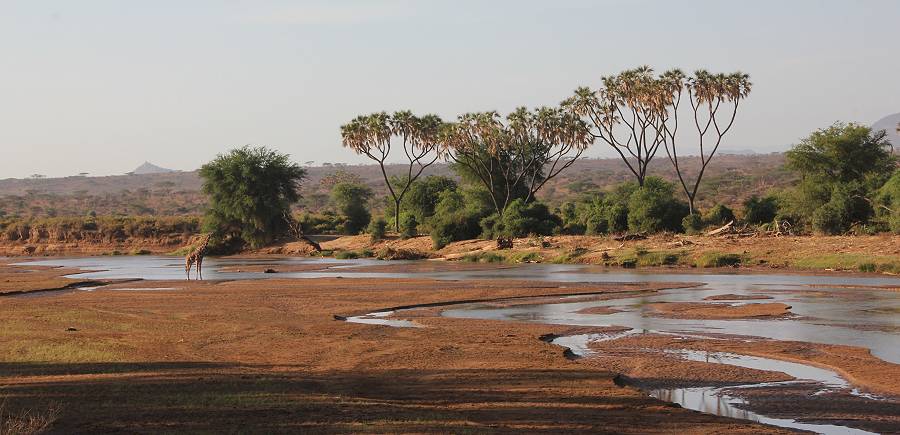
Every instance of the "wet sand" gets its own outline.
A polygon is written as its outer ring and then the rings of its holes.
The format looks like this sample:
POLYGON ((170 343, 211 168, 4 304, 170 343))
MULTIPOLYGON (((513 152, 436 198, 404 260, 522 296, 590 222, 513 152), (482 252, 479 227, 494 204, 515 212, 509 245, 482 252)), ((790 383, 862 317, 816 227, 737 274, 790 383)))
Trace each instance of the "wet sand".
POLYGON ((650 304, 649 308, 654 311, 654 315, 662 317, 686 319, 743 319, 788 317, 792 315, 789 305, 782 303, 750 303, 735 305, 720 303, 685 303, 660 303, 650 304))
MULTIPOLYGON (((7 395, 7 408, 41 411, 57 403, 62 413, 52 429, 57 432, 261 431, 268 432, 412 432, 769 433, 791 433, 784 429, 690 411, 650 397, 636 388, 616 385, 625 376, 644 386, 705 385, 785 380, 786 374, 682 360, 659 353, 667 349, 716 350, 802 362, 834 370, 868 391, 900 398, 900 366, 876 359, 863 348, 725 337, 709 340, 643 335, 592 344, 601 357, 570 360, 561 347, 548 343, 548 336, 617 332, 617 328, 578 328, 534 323, 440 317, 441 306, 403 312, 395 317, 415 320, 422 328, 398 328, 340 322, 334 316, 358 315, 393 307, 472 300, 498 306, 562 300, 618 298, 665 289, 667 283, 590 284, 495 280, 439 281, 420 279, 353 279, 321 278, 189 282, 181 280, 122 283, 88 292, 78 291, 31 298, 0 297, 4 326, 0 336, 0 395, 7 395), (126 288, 168 289, 115 291, 126 288)), ((900 427, 900 408, 892 401, 871 412, 854 398, 831 396, 803 403, 807 415, 824 419, 853 419, 856 426, 884 432, 900 427)), ((58 276, 72 271, 5 266, 0 269, 0 290, 73 282, 58 276)), ((753 390, 751 402, 773 414, 787 410, 796 397, 753 390)))
MULTIPOLYGON (((319 431, 340 432, 472 432, 711 433, 789 433, 780 429, 688 411, 646 396, 636 389, 616 386, 614 371, 577 364, 565 358, 561 348, 541 340, 541 336, 571 329, 555 326, 433 317, 420 319, 426 328, 393 328, 335 321, 333 315, 366 312, 385 307, 456 300, 572 293, 574 289, 512 282, 437 282, 428 280, 352 279, 272 280, 227 282, 143 281, 139 287, 178 287, 171 291, 117 291, 100 289, 34 298, 0 298, 4 327, 0 335, 0 383, 10 411, 27 409, 39 412, 57 403, 61 413, 52 430, 62 433, 193 431, 206 432, 256 431, 273 432, 319 431)), ((591 291, 622 290, 622 284, 592 285, 591 291)), ((25 276, 56 281, 45 272, 24 272, 25 276)), ((4 268, 0 282, 14 273, 4 268)))

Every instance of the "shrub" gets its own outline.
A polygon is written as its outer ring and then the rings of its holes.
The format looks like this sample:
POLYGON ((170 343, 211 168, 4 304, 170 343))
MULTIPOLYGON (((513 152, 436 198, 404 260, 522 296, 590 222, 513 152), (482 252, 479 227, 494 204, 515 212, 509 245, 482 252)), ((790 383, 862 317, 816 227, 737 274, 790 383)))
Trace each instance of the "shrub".
POLYGON ((756 195, 753 195, 743 203, 744 209, 744 222, 755 225, 772 222, 775 218, 778 212, 778 206, 776 198, 772 196, 768 196, 761 198, 756 195))
POLYGON ((378 251, 375 255, 378 259, 385 260, 418 260, 427 258, 427 255, 418 251, 406 249, 397 249, 390 247, 384 247, 378 251))
POLYGON ((561 221, 559 217, 552 214, 546 205, 537 202, 525 203, 521 198, 511 202, 504 211, 503 216, 491 215, 481 221, 484 237, 488 238, 503 237, 525 237, 531 234, 540 235, 550 235, 561 226, 561 221))
POLYGON ((863 263, 858 266, 858 270, 861 272, 866 272, 871 273, 876 272, 877 268, 876 264, 868 262, 867 263, 863 263))
POLYGON ((338 215, 330 209, 318 214, 304 213, 300 214, 298 221, 302 228, 303 234, 336 234, 342 228, 346 218, 338 215))
POLYGON ((872 206, 865 198, 865 193, 858 183, 834 184, 829 202, 813 211, 811 222, 814 229, 819 232, 826 234, 841 234, 847 232, 854 223, 866 223, 873 214, 872 206))
POLYGON ((506 261, 506 258, 502 255, 492 252, 483 252, 479 253, 468 254, 462 257, 462 261, 474 263, 501 263, 506 261))
POLYGON ((454 241, 464 240, 476 238, 481 232, 480 221, 484 215, 479 207, 472 208, 466 207, 467 201, 463 194, 457 191, 448 190, 441 192, 439 201, 435 208, 435 214, 430 220, 431 233, 434 249, 440 249, 454 241))
POLYGON ((590 213, 585 221, 584 230, 584 234, 591 235, 597 235, 604 234, 609 232, 609 226, 606 217, 599 213, 590 213))
POLYGON ((355 259, 359 258, 359 254, 357 252, 353 251, 340 251, 335 254, 335 258, 338 259, 355 259))
POLYGON ((696 266, 705 268, 712 267, 723 267, 730 266, 734 267, 739 266, 742 262, 741 254, 729 253, 705 252, 696 261, 696 266))
POLYGON ((509 260, 516 263, 539 263, 543 261, 542 255, 537 252, 520 252, 510 256, 509 260))
POLYGON ((845 223, 846 218, 843 210, 832 204, 828 203, 814 211, 812 216, 811 223, 814 229, 824 234, 834 235, 844 233, 848 227, 845 223))
POLYGON ((719 226, 724 225, 735 220, 734 212, 726 206, 721 204, 717 204, 709 210, 703 215, 703 221, 708 225, 715 225, 719 226))
POLYGON ((687 205, 675 199, 674 194, 674 184, 665 181, 657 177, 646 177, 644 186, 634 191, 628 198, 628 229, 635 232, 650 232, 669 231, 678 232, 682 230, 682 220, 688 214, 689 210, 687 205))
POLYGON ((401 214, 401 221, 400 226, 401 232, 400 236, 404 239, 408 239, 416 236, 418 223, 416 218, 414 214, 409 213, 401 214))
POLYGON ((683 218, 682 222, 682 226, 684 230, 687 234, 696 234, 701 233, 704 227, 703 223, 703 219, 697 214, 689 214, 683 218))
POLYGON ((366 231, 370 234, 371 240, 373 243, 384 239, 386 234, 387 223, 384 218, 379 218, 371 220, 366 231))
POLYGON ((583 214, 593 214, 591 213, 580 213, 579 207, 580 206, 572 202, 567 202, 561 205, 556 213, 560 218, 562 222, 562 227, 561 232, 565 234, 578 235, 586 233, 589 216, 583 216, 583 214))
POLYGON ((606 232, 614 233, 627 231, 628 227, 628 222, 629 210, 626 204, 613 204, 604 208, 603 213, 606 219, 606 232))
POLYGON ((331 194, 332 200, 346 220, 338 228, 342 234, 353 235, 358 234, 369 224, 371 217, 370 213, 366 208, 366 204, 371 197, 372 193, 371 189, 364 185, 350 182, 342 182, 333 186, 331 194))
MULTIPOLYGON (((422 224, 435 214, 435 210, 443 192, 448 191, 455 191, 457 188, 457 182, 448 177, 431 175, 423 178, 412 183, 407 193, 404 198, 402 206, 406 212, 412 214, 418 223, 422 224)), ((394 204, 389 204, 389 212, 393 213, 394 204)), ((401 218, 401 225, 404 223, 401 218)))
POLYGON ((900 170, 897 170, 890 178, 878 191, 876 198, 877 206, 877 214, 887 225, 890 230, 896 234, 900 234, 900 170))

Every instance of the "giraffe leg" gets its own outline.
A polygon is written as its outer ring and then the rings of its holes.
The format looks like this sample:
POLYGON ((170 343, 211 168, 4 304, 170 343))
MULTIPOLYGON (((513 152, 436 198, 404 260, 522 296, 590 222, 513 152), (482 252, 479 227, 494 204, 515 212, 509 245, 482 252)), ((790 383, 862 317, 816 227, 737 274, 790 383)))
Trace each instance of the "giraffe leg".
POLYGON ((197 271, 199 279, 202 280, 202 260, 203 262, 202 255, 199 259, 198 257, 197 267, 197 271))
POLYGON ((186 277, 187 280, 190 280, 190 271, 192 264, 189 262, 191 261, 186 261, 185 267, 186 277))

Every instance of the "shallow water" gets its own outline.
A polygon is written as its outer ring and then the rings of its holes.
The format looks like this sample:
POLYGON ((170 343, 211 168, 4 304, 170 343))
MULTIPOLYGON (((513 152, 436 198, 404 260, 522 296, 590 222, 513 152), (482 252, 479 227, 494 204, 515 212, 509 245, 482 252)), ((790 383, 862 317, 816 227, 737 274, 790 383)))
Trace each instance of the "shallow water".
MULTIPOLYGON (((603 301, 578 301, 499 308, 476 304, 452 307, 441 314, 450 317, 507 320, 586 326, 623 326, 631 329, 620 333, 575 335, 555 338, 552 342, 566 347, 577 356, 593 356, 589 342, 618 339, 624 336, 648 332, 706 338, 719 334, 858 346, 870 349, 875 356, 890 362, 900 362, 900 293, 870 288, 841 288, 848 285, 867 286, 900 286, 899 278, 829 275, 710 273, 681 273, 608 270, 588 266, 531 264, 486 270, 397 273, 362 272, 347 268, 388 263, 375 260, 346 260, 299 258, 260 259, 228 259, 208 258, 204 264, 204 279, 241 279, 342 277, 347 278, 429 278, 443 280, 500 279, 553 282, 650 282, 705 283, 698 287, 666 290, 636 297, 603 301), (646 305, 660 302, 694 302, 732 304, 783 302, 790 305, 797 318, 748 320, 702 320, 668 319, 652 316, 646 305), (260 272, 224 272, 223 267, 255 264, 278 265, 320 265, 325 270, 268 274, 260 272), (703 301, 706 297, 722 294, 766 296, 771 298, 755 301, 703 301), (598 306, 609 307, 619 311, 612 314, 578 314, 579 310, 598 306)), ((81 279, 112 279, 135 278, 158 280, 184 279, 183 263, 180 258, 152 256, 134 257, 101 257, 48 259, 24 264, 78 268, 86 271, 72 276, 81 279)), ((650 395, 696 410, 822 433, 868 433, 846 427, 804 423, 791 419, 770 418, 742 408, 743 400, 728 395, 725 388, 699 387, 653 390, 650 395)), ((785 372, 797 378, 818 382, 823 389, 849 389, 849 384, 835 373, 806 365, 732 354, 714 354, 710 362, 785 372)), ((421 327, 412 321, 389 317, 394 311, 384 310, 346 319, 351 322, 398 327, 421 327)), ((681 357, 707 360, 711 354, 684 352, 681 357)))
MULTIPOLYGON (((853 285, 875 286, 880 285, 900 286, 900 278, 835 275, 704 273, 670 273, 611 270, 579 265, 530 264, 486 270, 397 273, 377 273, 346 270, 353 266, 403 264, 409 262, 386 262, 372 259, 340 260, 323 258, 227 259, 211 257, 204 262, 204 279, 242 279, 342 277, 349 278, 429 278, 445 280, 490 279, 565 282, 704 282, 703 287, 666 290, 651 295, 606 301, 578 302, 497 308, 462 307, 445 311, 444 315, 454 317, 517 320, 584 326, 625 326, 639 331, 646 330, 674 333, 725 333, 777 339, 858 346, 870 349, 876 357, 900 364, 900 313, 900 293, 875 289, 843 289, 838 286, 853 285), (702 302, 705 297, 727 293, 742 295, 765 295, 773 298, 758 302, 782 302, 792 306, 792 311, 802 318, 786 320, 700 320, 668 319, 649 316, 646 304, 658 302, 702 302), (312 272, 288 272, 269 274, 258 272, 223 272, 222 267, 261 264, 277 266, 298 265, 318 265, 327 270, 312 272), (576 314, 578 310, 595 306, 612 307, 622 312, 605 315, 576 314)), ((183 262, 179 257, 156 256, 122 256, 118 257, 58 258, 29 262, 24 264, 77 268, 87 271, 71 276, 81 279, 112 279, 135 278, 162 280, 184 278, 183 262)))

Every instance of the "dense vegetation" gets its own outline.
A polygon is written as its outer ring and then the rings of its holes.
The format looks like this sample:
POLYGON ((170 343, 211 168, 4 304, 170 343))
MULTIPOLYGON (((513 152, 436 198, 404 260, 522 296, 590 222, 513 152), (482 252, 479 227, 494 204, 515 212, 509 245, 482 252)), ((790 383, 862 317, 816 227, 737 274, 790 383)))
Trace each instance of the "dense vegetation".
POLYGON ((204 179, 203 190, 209 197, 209 203, 204 220, 204 230, 213 234, 220 243, 236 248, 246 245, 254 248, 263 246, 289 230, 291 206, 299 199, 298 187, 305 174, 304 170, 290 161, 289 156, 272 151, 263 147, 253 147, 245 146, 218 157, 201 168, 200 175, 204 179))
POLYGON ((144 239, 157 240, 172 237, 179 237, 185 240, 200 231, 201 223, 198 217, 109 216, 89 216, 80 217, 28 218, 0 218, 0 234, 4 241, 24 243, 31 242, 91 242, 102 243, 121 242, 131 239, 144 239))

